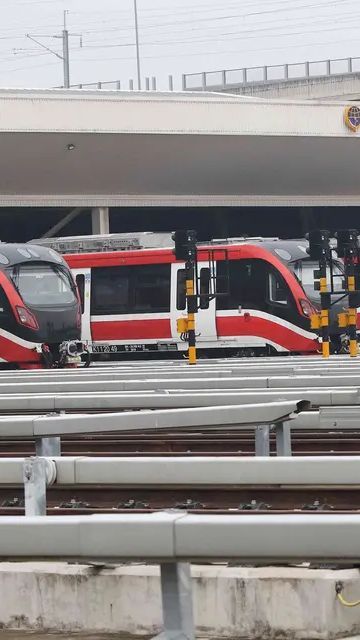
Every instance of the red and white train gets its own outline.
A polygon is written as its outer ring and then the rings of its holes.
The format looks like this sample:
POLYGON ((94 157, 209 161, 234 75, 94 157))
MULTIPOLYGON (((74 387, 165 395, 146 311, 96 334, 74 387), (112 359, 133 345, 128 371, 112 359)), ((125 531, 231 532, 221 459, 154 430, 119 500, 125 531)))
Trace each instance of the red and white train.
MULTIPOLYGON (((82 338, 93 354, 120 354, 126 352, 168 352, 183 351, 187 348, 177 331, 177 319, 186 315, 184 264, 175 259, 171 234, 142 233, 48 239, 42 242, 63 254, 75 277, 82 302, 82 338)), ((201 293, 207 293, 214 282, 216 291, 223 294, 203 303, 196 316, 197 347, 204 352, 219 350, 224 354, 254 355, 277 353, 313 353, 319 350, 318 336, 311 330, 309 317, 314 311, 314 307, 303 287, 293 265, 279 253, 267 247, 262 239, 233 239, 224 241, 216 241, 198 246, 198 271, 201 293), (209 253, 213 259, 209 266, 209 253)), ((297 263, 307 259, 306 250, 302 246, 297 263)))
POLYGON ((79 295, 70 269, 62 257, 50 248, 28 244, 14 244, 0 243, 0 368, 40 368, 72 366, 79 363, 84 350, 80 341, 81 327, 81 311, 79 295))

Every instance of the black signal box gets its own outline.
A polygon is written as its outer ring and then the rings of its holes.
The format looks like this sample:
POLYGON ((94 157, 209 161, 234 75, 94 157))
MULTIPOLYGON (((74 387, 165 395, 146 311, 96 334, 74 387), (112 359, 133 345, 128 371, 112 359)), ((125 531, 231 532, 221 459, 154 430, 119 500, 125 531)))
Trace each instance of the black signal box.
POLYGON ((338 257, 342 258, 346 257, 347 251, 354 251, 359 247, 358 238, 358 231, 355 229, 342 229, 337 231, 336 235, 337 239, 337 251, 338 257))
POLYGON ((329 257, 331 252, 330 245, 330 232, 327 230, 314 230, 309 232, 310 233, 306 235, 309 241, 309 247, 308 252, 312 260, 320 260, 325 257, 329 257))
POLYGON ((194 259, 196 255, 196 231, 190 230, 178 230, 173 233, 172 238, 175 244, 174 252, 177 260, 182 260, 186 261, 190 258, 194 259))

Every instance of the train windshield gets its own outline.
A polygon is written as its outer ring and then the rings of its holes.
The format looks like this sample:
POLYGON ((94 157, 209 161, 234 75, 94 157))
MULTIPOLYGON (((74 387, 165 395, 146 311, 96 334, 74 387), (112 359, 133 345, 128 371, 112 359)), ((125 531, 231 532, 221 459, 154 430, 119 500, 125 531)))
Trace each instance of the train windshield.
MULTIPOLYGON (((294 271, 301 282, 306 294, 312 297, 318 297, 320 296, 319 292, 314 290, 314 271, 319 269, 318 263, 310 260, 303 260, 296 263, 294 271)), ((333 281, 334 291, 342 291, 343 270, 340 263, 334 261, 333 268, 333 281)), ((330 283, 330 268, 327 266, 327 279, 329 285, 330 283)))
POLYGON ((76 296, 70 276, 65 270, 58 266, 51 263, 29 263, 17 265, 8 270, 10 276, 19 293, 26 304, 33 306, 45 306, 73 304, 76 300, 76 296))

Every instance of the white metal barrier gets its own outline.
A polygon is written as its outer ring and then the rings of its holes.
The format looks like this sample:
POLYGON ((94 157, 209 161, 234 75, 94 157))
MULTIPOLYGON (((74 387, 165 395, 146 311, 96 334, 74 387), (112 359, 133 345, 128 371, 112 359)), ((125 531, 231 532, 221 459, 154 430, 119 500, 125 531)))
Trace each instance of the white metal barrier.
POLYGON ((130 561, 146 560, 160 563, 164 629, 161 635, 165 640, 195 640, 190 570, 190 561, 236 561, 246 563, 296 563, 307 561, 350 563, 360 563, 360 515, 237 515, 211 516, 172 512, 163 512, 149 515, 131 514, 102 516, 6 517, 0 518, 0 559, 61 559, 85 562, 130 561))
POLYGON ((323 388, 360 387, 360 373, 348 371, 340 374, 335 369, 332 374, 325 375, 306 373, 294 376, 288 375, 258 375, 250 376, 244 371, 236 375, 220 376, 210 371, 206 376, 190 376, 173 377, 171 374, 157 377, 150 373, 143 379, 128 376, 118 379, 115 375, 110 379, 88 379, 81 375, 75 380, 64 378, 53 381, 50 377, 47 382, 37 381, 34 377, 25 382, 5 381, 0 381, 0 395, 17 394, 54 394, 63 393, 104 392, 111 393, 115 392, 154 391, 176 391, 180 389, 193 391, 202 390, 217 390, 276 389, 323 388))
MULTIPOLYGON (((92 486, 108 486, 144 488, 157 487, 189 487, 193 488, 215 486, 223 487, 266 486, 286 487, 328 486, 360 486, 360 456, 319 456, 279 457, 275 458, 263 457, 214 456, 174 457, 137 457, 129 455, 120 459, 115 457, 59 457, 41 458, 44 474, 44 485, 49 486, 67 487, 92 486)), ((38 458, 11 458, 0 460, 0 486, 15 486, 24 484, 24 476, 28 477, 33 464, 37 462, 38 458)))
POLYGON ((145 559, 167 561, 194 561, 235 560, 249 562, 299 562, 308 560, 350 562, 358 562, 360 558, 360 515, 312 514, 270 515, 200 515, 174 511, 151 514, 25 517, 19 516, 5 516, 0 519, 0 558, 64 558, 80 560, 138 560, 145 559))
POLYGON ((72 393, 20 394, 0 395, 0 412, 49 412, 103 410, 101 411, 136 409, 163 409, 258 404, 283 401, 296 401, 300 398, 308 400, 314 407, 333 405, 360 405, 360 392, 357 387, 341 388, 334 387, 325 388, 312 388, 282 389, 212 390, 184 391, 180 389, 176 390, 120 392, 92 392, 72 393))
POLYGON ((161 410, 150 410, 94 414, 61 414, 45 416, 13 416, 0 418, 0 437, 42 437, 84 433, 125 432, 149 430, 177 429, 182 428, 196 429, 200 427, 205 430, 220 426, 229 427, 245 427, 278 423, 293 418, 295 413, 310 405, 299 398, 298 401, 283 401, 258 404, 239 405, 161 410))
POLYGON ((245 428, 254 427, 256 431, 256 455, 270 455, 270 425, 275 425, 276 431, 278 455, 286 455, 291 449, 290 422, 299 411, 310 406, 309 401, 299 400, 258 404, 200 407, 178 409, 96 414, 56 414, 48 416, 13 416, 0 418, 0 437, 15 437, 35 438, 37 456, 58 456, 61 452, 59 436, 72 434, 111 433, 131 432, 148 430, 152 431, 180 429, 187 429, 208 431, 215 428, 245 428))

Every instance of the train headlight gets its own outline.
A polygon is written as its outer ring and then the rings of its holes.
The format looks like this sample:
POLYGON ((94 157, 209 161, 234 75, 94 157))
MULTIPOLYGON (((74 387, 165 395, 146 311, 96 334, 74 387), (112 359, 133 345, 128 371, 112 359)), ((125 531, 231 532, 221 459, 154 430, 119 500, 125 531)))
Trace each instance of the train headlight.
POLYGON ((35 330, 39 329, 39 326, 37 321, 34 315, 27 309, 25 307, 17 306, 16 309, 18 316, 19 321, 22 325, 32 329, 35 330))

